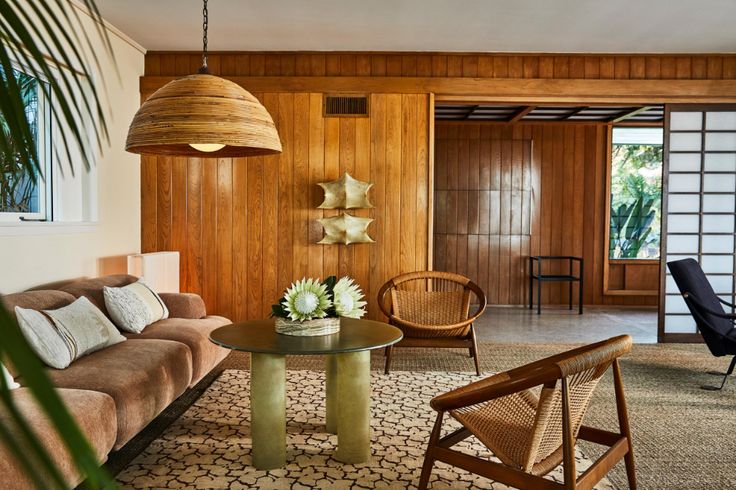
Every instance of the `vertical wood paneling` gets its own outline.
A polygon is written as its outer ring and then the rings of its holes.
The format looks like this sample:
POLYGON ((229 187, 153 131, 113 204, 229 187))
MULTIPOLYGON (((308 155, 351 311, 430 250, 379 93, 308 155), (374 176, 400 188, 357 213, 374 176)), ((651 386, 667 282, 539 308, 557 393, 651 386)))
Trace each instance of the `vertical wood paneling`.
MULTIPOLYGON (((233 317, 233 252, 232 248, 233 240, 232 218, 233 200, 232 169, 233 159, 218 159, 217 170, 217 197, 216 201, 217 213, 216 238, 217 262, 216 266, 218 283, 217 292, 217 313, 227 317, 233 317)), ((188 290, 188 285, 185 285, 184 290, 188 290)))
MULTIPOLYGON (((371 95, 371 118, 360 120, 324 119, 317 109, 321 94, 262 94, 262 99, 278 125, 284 149, 282 155, 241 161, 205 159, 180 162, 171 158, 142 157, 141 175, 142 251, 181 249, 183 288, 201 293, 213 313, 262 316, 284 287, 306 274, 324 275, 341 271, 361 276, 362 285, 372 296, 385 278, 407 269, 424 269, 427 256, 428 180, 427 95, 371 95), (370 195, 377 208, 354 213, 375 218, 370 230, 378 244, 350 248, 316 246, 320 230, 313 220, 336 212, 314 210, 322 192, 315 186, 318 179, 334 179, 346 168, 375 183, 370 195), (407 205, 413 210, 413 219, 401 216, 407 205), (258 258, 258 266, 249 262, 251 250, 258 258)), ((557 130, 548 126, 476 127, 438 127, 435 158, 446 160, 446 168, 436 168, 436 185, 465 185, 463 195, 438 191, 433 195, 435 211, 453 219, 434 221, 435 232, 452 233, 465 229, 479 239, 458 240, 450 235, 435 240, 435 265, 439 268, 457 267, 459 257, 476 261, 491 300, 497 302, 502 294, 522 301, 524 292, 501 285, 499 271, 512 276, 525 273, 515 265, 524 254, 582 253, 586 260, 586 302, 598 304, 651 304, 651 299, 602 296, 603 234, 606 225, 601 200, 605 198, 605 130, 591 127, 557 130), (515 175, 513 162, 520 161, 513 145, 506 149, 489 142, 501 139, 532 140, 531 159, 521 152, 522 169, 515 175), (502 239, 501 231, 518 233, 519 240, 502 239), (567 218, 559 211, 564 205, 573 209, 567 218), (459 158, 467 159, 470 165, 463 168, 459 158)), ((310 53, 212 52, 209 61, 211 73, 229 76, 407 76, 513 78, 736 79, 736 56, 731 54, 705 55, 613 55, 310 53)), ((202 62, 199 53, 147 53, 145 61, 145 75, 175 76, 193 73, 202 62)), ((563 288, 545 288, 545 301, 560 301, 563 288)), ((371 317, 378 317, 375 305, 370 305, 371 317)))
MULTIPOLYGON (((605 219, 606 133, 605 126, 597 125, 532 124, 496 125, 477 123, 438 123, 436 127, 434 265, 435 269, 466 273, 484 289, 491 304, 525 304, 527 300, 527 259, 528 255, 582 255, 586 262, 585 303, 592 304, 653 305, 652 297, 603 296, 603 275, 605 219), (463 193, 469 196, 468 208, 451 205, 463 193), (465 181, 457 178, 464 166, 475 176, 477 164, 477 176, 465 181), (464 191, 466 185, 480 190, 464 191)), ((565 303, 569 297, 566 285, 545 284, 542 291, 545 303, 565 303)), ((559 271, 550 267, 549 272, 559 271)))
POLYGON ((157 207, 157 157, 143 156, 141 158, 141 251, 145 253, 157 250, 157 207))
POLYGON ((210 312, 237 320, 265 317, 284 288, 303 276, 325 277, 332 274, 353 276, 369 298, 369 317, 380 318, 374 297, 380 286, 393 275, 427 268, 429 154, 428 125, 428 95, 372 95, 370 118, 322 118, 322 93, 271 94, 255 94, 272 114, 282 140, 283 152, 276 156, 232 159, 145 158, 142 170, 142 230, 147 250, 179 250, 182 254, 182 290, 201 293, 210 312), (323 194, 317 183, 338 178, 346 170, 356 178, 375 183, 370 195, 374 209, 348 211, 355 215, 375 218, 369 230, 376 244, 318 246, 322 231, 316 219, 343 211, 317 209, 323 194))
POLYGON ((435 196, 434 269, 460 273, 469 277, 482 287, 493 304, 518 304, 523 302, 524 280, 524 256, 528 255, 529 240, 521 235, 530 233, 531 209, 529 205, 524 206, 524 193, 530 196, 533 190, 531 177, 525 179, 525 173, 530 173, 532 164, 531 141, 495 139, 493 134, 485 134, 481 138, 481 130, 490 127, 476 124, 448 125, 439 123, 436 135, 437 149, 435 153, 435 196), (459 206, 445 206, 444 202, 459 202, 459 206))
MULTIPOLYGON (((428 55, 409 53, 398 54, 366 53, 227 52, 223 53, 210 53, 209 64, 212 73, 222 75, 255 76, 371 76, 521 78, 550 78, 669 79, 736 79, 736 54, 708 55, 652 55, 644 57, 640 55, 582 55, 490 54, 442 54, 428 55)), ((145 58, 145 75, 182 75, 196 72, 201 63, 201 55, 194 53, 148 52, 145 58)))

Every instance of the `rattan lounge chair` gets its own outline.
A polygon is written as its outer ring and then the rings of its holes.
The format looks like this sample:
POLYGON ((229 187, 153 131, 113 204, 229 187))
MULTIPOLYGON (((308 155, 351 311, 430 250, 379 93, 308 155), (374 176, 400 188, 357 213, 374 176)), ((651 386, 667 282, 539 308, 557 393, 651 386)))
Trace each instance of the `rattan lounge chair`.
POLYGON ((502 483, 522 489, 592 489, 619 460, 624 459, 630 489, 636 489, 635 468, 629 424, 618 358, 631 349, 631 336, 624 335, 559 354, 476 382, 436 397, 430 403, 438 413, 430 439, 419 483, 420 490, 427 488, 434 462, 441 461, 502 483), (612 365, 619 431, 611 432, 581 425, 597 382, 612 365), (608 450, 579 477, 576 470, 575 445, 578 439, 608 446, 608 450), (501 463, 478 458, 450 448, 472 434, 494 453, 501 463), (443 418, 447 412, 464 426, 441 438, 443 418), (542 477, 560 464, 564 464, 564 485, 542 477), (542 390, 538 397, 531 389, 540 386, 542 390))
POLYGON ((382 286, 378 293, 379 307, 388 318, 390 323, 403 331, 404 339, 394 346, 386 348, 385 374, 389 373, 393 347, 434 347, 467 348, 475 363, 476 374, 480 375, 477 345, 473 323, 484 312, 486 305, 486 297, 480 287, 464 276, 452 273, 432 271, 420 271, 401 275, 392 279, 382 286), (479 306, 474 314, 469 315, 471 301, 479 306))

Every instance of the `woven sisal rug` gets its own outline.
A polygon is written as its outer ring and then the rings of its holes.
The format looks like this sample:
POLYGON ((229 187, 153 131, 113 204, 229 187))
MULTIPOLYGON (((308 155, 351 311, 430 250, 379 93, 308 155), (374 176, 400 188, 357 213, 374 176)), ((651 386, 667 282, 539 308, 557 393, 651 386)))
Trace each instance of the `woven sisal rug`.
MULTIPOLYGON (((416 488, 426 446, 435 415, 428 404, 432 396, 479 379, 470 373, 448 372, 416 372, 396 371, 387 376, 372 372, 372 458, 370 462, 356 465, 346 465, 331 458, 337 437, 324 432, 324 375, 322 371, 293 370, 287 371, 287 467, 278 470, 260 471, 251 467, 251 445, 249 419, 249 371, 227 369, 182 416, 176 420, 117 476, 118 483, 129 488, 265 488, 269 489, 346 488, 416 488)), ((430 488, 469 488, 504 489, 508 487, 437 462, 430 481, 430 488)), ((458 449, 483 458, 493 458, 488 450, 472 437, 458 445, 458 449)), ((584 471, 591 462, 579 451, 577 457, 578 471, 584 471)), ((562 479, 561 466, 547 476, 557 481, 562 479)), ((596 488, 611 489, 610 483, 605 479, 596 488)))

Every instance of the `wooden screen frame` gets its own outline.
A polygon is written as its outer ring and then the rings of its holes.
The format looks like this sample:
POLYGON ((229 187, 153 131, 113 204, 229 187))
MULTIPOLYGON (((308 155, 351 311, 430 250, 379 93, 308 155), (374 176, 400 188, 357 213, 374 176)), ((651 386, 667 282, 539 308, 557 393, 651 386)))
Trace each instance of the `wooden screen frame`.
MULTIPOLYGON (((669 161, 670 153, 669 146, 670 133, 669 128, 671 112, 715 112, 736 111, 736 104, 666 104, 664 115, 664 152, 663 159, 662 208, 661 259, 660 270, 660 288, 658 310, 657 338, 659 343, 704 343, 700 333, 665 333, 665 309, 667 269, 666 265, 667 247, 667 233, 669 184, 669 161)), ((703 166, 705 148, 702 143, 700 151, 701 157, 701 188, 699 193, 702 204, 704 167, 703 166)), ((702 222, 702 205, 698 214, 702 222)), ((700 131, 705 134, 706 130, 704 125, 700 131)), ((736 276, 736 268, 733 275, 736 276)))
MULTIPOLYGON (((661 288, 661 281, 659 289, 645 290, 621 289, 610 289, 609 282, 610 263, 623 265, 646 264, 660 264, 662 255, 662 238, 660 238, 660 259, 610 259, 610 218, 611 196, 612 162, 612 133, 614 126, 623 126, 608 122, 606 136, 606 167, 605 176, 606 180, 605 191, 606 195, 605 202, 604 240, 603 244, 604 248, 603 294, 610 296, 658 296, 661 288)), ((637 124, 641 127, 660 127, 664 124, 656 123, 637 124)), ((663 190, 664 188, 664 158, 663 156, 662 171, 663 190)))

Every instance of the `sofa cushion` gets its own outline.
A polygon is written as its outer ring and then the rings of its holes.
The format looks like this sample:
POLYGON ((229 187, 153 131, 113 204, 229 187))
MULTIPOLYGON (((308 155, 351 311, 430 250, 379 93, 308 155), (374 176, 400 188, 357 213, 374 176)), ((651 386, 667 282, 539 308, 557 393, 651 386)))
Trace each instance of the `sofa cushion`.
POLYGON ((159 320, 169 318, 169 312, 163 300, 149 287, 140 279, 139 281, 120 288, 107 286, 103 287, 104 301, 111 318, 120 329, 128 332, 139 333, 147 326, 159 320))
POLYGON ((55 309, 63 307, 72 303, 76 298, 72 295, 66 292, 50 290, 38 290, 9 294, 2 296, 2 302, 8 311, 14 311, 16 306, 23 308, 36 310, 55 309))
POLYGON ((169 318, 183 318, 198 319, 206 316, 206 308, 203 300, 199 295, 191 293, 159 293, 160 298, 163 300, 169 312, 169 318))
POLYGON ((214 329, 231 323, 227 318, 216 316, 209 316, 201 319, 170 318, 156 322, 149 326, 139 334, 124 334, 130 339, 162 339, 180 342, 186 345, 191 352, 193 373, 191 382, 191 386, 195 385, 223 359, 228 355, 229 350, 218 346, 209 340, 209 335, 214 329))
POLYGON ((118 275, 110 275, 97 278, 84 279, 75 281, 60 288, 61 291, 68 293, 76 297, 85 296, 106 315, 110 316, 105 305, 103 289, 105 286, 112 287, 123 287, 135 282, 139 279, 134 276, 123 274, 118 275))
POLYGON ((186 390, 190 383, 192 375, 192 357, 189 349, 182 343, 163 340, 151 340, 136 339, 120 343, 82 358, 75 362, 65 370, 48 370, 49 375, 56 387, 82 389, 97 391, 110 395, 114 399, 117 415, 117 435, 114 449, 119 449, 144 427, 174 400, 186 390))
MULTIPOLYGON (((72 303, 76 298, 72 295, 66 292, 50 290, 37 290, 5 295, 0 298, 6 309, 14 315, 15 306, 34 310, 55 309, 66 306, 72 303)), ((17 376, 18 374, 13 365, 5 358, 6 363, 5 365, 12 376, 17 376)))
POLYGON ((38 311, 15 306, 15 313, 18 320, 18 325, 29 344, 38 357, 49 366, 59 369, 64 369, 77 359, 90 353, 126 340, 107 317, 85 297, 80 297, 71 304, 58 309, 38 311))
MULTIPOLYGON (((81 390, 59 389, 57 391, 92 447, 99 462, 103 463, 115 443, 117 426, 115 404, 110 396, 100 392, 81 390)), ((17 407, 29 423, 37 437, 56 463, 71 489, 83 480, 78 473, 71 457, 43 411, 38 405, 28 388, 20 388, 13 391, 11 395, 17 407)), ((3 483, 1 488, 10 490, 35 488, 25 475, 20 466, 4 445, 0 445, 0 473, 3 483)), ((0 418, 5 426, 9 418, 7 413, 0 411, 0 418)))

